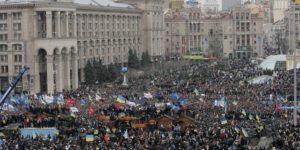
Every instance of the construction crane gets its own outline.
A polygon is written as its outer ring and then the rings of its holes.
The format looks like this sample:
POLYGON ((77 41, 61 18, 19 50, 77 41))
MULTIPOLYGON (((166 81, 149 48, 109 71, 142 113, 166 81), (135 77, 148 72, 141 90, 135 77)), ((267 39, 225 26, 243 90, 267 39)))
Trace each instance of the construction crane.
MULTIPOLYGON (((1 99, 0 103, 0 107, 2 107, 2 106, 5 102, 5 101, 11 92, 16 86, 17 84, 25 73, 29 70, 29 67, 25 66, 24 66, 17 76, 10 84, 8 88, 1 99)), ((1 108, 0 111, 1 113, 1 108)))

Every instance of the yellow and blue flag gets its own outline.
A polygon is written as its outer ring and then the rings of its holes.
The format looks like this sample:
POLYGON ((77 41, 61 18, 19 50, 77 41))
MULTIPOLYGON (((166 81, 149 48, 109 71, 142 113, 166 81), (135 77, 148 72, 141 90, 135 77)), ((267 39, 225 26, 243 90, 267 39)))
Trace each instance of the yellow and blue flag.
POLYGON ((125 103, 125 99, 126 100, 123 96, 118 95, 120 96, 118 96, 116 101, 119 103, 125 103))
POLYGON ((94 135, 88 134, 90 135, 86 135, 86 140, 87 142, 91 142, 94 141, 94 135))

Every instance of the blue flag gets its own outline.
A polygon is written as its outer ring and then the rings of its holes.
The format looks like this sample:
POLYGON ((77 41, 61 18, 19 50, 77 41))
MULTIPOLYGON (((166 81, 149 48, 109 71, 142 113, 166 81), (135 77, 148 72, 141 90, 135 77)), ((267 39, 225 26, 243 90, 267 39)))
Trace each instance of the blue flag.
POLYGON ((171 96, 172 100, 177 100, 179 97, 177 93, 172 93, 171 96))
POLYGON ((86 105, 86 100, 82 99, 80 101, 80 105, 86 105))

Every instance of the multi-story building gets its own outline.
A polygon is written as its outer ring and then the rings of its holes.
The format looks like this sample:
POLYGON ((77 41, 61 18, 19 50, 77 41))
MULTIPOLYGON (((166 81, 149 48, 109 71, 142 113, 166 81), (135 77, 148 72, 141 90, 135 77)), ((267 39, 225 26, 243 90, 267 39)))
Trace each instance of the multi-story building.
POLYGON ((142 35, 143 41, 145 41, 143 44, 143 50, 148 51, 154 60, 157 60, 163 57, 164 57, 165 52, 164 39, 164 0, 117 0, 134 6, 141 10, 143 10, 141 18, 142 25, 141 27, 142 31, 142 35))
MULTIPOLYGON (((180 5, 175 5, 179 3, 176 1, 172 1, 169 6, 178 6, 176 7, 171 7, 165 14, 165 36, 166 56, 170 57, 175 56, 179 56, 184 54, 188 51, 197 51, 201 50, 200 26, 201 16, 201 10, 198 5, 200 4, 195 0, 189 0, 183 5, 181 2, 180 5)), ((181 0, 182 2, 185 0, 181 0)))
POLYGON ((187 44, 188 51, 197 51, 202 50, 201 47, 201 10, 198 8, 188 8, 190 9, 185 9, 184 12, 186 12, 188 16, 187 38, 188 36, 187 42, 188 46, 187 44))
POLYGON ((205 55, 212 56, 221 56, 222 50, 222 38, 223 33, 221 23, 222 23, 222 19, 219 13, 216 15, 212 15, 204 17, 201 18, 200 27, 199 43, 202 51, 203 51, 205 55))
POLYGON ((170 57, 183 55, 187 52, 188 46, 187 39, 188 41, 188 14, 185 12, 169 10, 165 15, 165 43, 166 51, 165 56, 170 58, 170 57))
POLYGON ((28 75, 23 78, 19 86, 21 90, 30 91, 35 93, 40 92, 54 93, 77 88, 80 82, 84 82, 84 74, 83 69, 87 61, 91 59, 101 59, 104 64, 108 64, 118 62, 127 62, 127 54, 129 49, 136 50, 139 56, 144 50, 148 50, 152 56, 161 56, 164 54, 163 25, 163 2, 160 0, 149 0, 141 1, 138 8, 128 4, 117 3, 110 0, 88 0, 84 1, 80 0, 56 0, 24 1, 20 0, 16 1, 8 1, 0 0, 0 89, 7 87, 9 81, 16 76, 22 65, 28 65, 30 68, 28 75))
POLYGON ((250 4, 240 8, 234 9, 233 14, 233 27, 234 25, 233 34, 234 38, 233 43, 233 55, 236 57, 240 58, 245 57, 249 58, 250 57, 259 57, 263 56, 263 46, 262 48, 263 40, 263 33, 264 15, 264 11, 263 11, 258 7, 254 7, 250 4))
POLYGON ((241 7, 237 7, 233 9, 230 13, 219 13, 215 15, 205 16, 201 21, 201 30, 203 30, 200 36, 202 42, 202 48, 208 55, 228 57, 232 58, 233 57, 242 58, 259 57, 263 56, 263 38, 264 11, 261 7, 253 4, 249 4, 241 7))

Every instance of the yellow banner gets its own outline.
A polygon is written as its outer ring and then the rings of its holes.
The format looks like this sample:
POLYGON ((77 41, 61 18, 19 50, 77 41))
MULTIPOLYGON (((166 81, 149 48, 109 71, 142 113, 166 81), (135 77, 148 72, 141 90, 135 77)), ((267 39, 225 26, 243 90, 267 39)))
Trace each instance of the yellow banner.
POLYGON ((293 1, 296 5, 300 5, 300 0, 293 0, 293 1))

